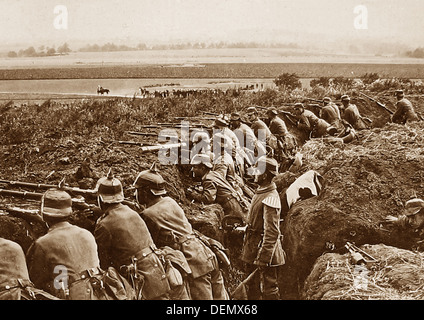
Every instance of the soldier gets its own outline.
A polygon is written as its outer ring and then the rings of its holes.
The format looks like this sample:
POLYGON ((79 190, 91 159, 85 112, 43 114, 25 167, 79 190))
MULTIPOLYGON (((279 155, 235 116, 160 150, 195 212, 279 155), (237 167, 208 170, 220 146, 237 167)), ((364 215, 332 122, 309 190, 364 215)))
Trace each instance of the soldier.
POLYGON ((228 137, 221 133, 216 133, 214 136, 213 146, 214 144, 213 157, 213 171, 218 172, 238 191, 241 193, 243 193, 241 186, 244 182, 240 175, 238 174, 239 170, 236 170, 237 167, 233 159, 230 154, 232 145, 228 137))
POLYGON ((165 300, 169 299, 170 287, 165 271, 150 233, 144 221, 137 212, 122 203, 124 199, 123 188, 121 182, 112 176, 110 171, 107 176, 99 179, 96 186, 98 202, 103 214, 96 222, 94 234, 99 250, 100 263, 103 268, 113 266, 119 270, 123 275, 127 277, 137 293, 137 299, 150 300, 165 300))
POLYGON ((242 252, 242 260, 248 265, 247 270, 250 274, 257 268, 260 275, 255 280, 249 291, 249 299, 256 300, 260 298, 264 300, 278 300, 280 297, 278 283, 278 267, 285 264, 285 253, 282 247, 282 236, 280 230, 280 219, 281 205, 279 196, 276 185, 272 180, 278 173, 278 164, 276 160, 270 157, 264 156, 258 160, 256 165, 257 169, 255 179, 259 186, 252 201, 249 212, 247 228, 245 232, 244 241, 242 252))
POLYGON ((419 121, 419 118, 414 109, 411 102, 407 99, 404 97, 404 93, 403 90, 396 90, 395 94, 397 99, 396 107, 398 107, 393 115, 392 114, 391 121, 394 123, 400 124, 404 124, 415 121, 419 121))
POLYGON ((267 153, 277 148, 277 140, 275 136, 271 132, 268 126, 260 119, 259 120, 257 109, 254 107, 249 107, 246 112, 247 112, 247 117, 250 123, 250 126, 259 142, 267 149, 267 153))
POLYGON ((154 242, 160 247, 170 247, 176 250, 180 250, 186 258, 191 270, 189 277, 189 286, 192 300, 228 300, 228 295, 224 286, 224 282, 223 277, 219 268, 217 259, 212 250, 196 237, 190 223, 187 219, 183 210, 175 200, 166 195, 165 182, 161 175, 156 170, 152 169, 140 172, 135 180, 134 185, 136 189, 136 198, 139 204, 146 207, 141 214, 151 232, 154 242))
POLYGON ((266 154, 266 149, 263 144, 259 143, 252 129, 248 125, 243 122, 239 113, 232 113, 230 120, 230 127, 233 131, 237 137, 241 146, 243 147, 245 152, 249 159, 249 164, 251 165, 255 163, 257 158, 261 156, 266 154))
POLYGON ((57 300, 59 299, 45 292, 34 287, 34 285, 30 280, 24 253, 22 248, 19 244, 7 239, 0 238, 0 258, 0 300, 57 300))
POLYGON ((329 97, 325 97, 323 100, 323 106, 320 111, 320 118, 324 120, 332 126, 335 127, 340 133, 344 128, 344 126, 342 122, 340 110, 338 106, 334 103, 333 103, 329 97))
POLYGON ((395 217, 390 215, 386 217, 386 221, 388 224, 392 224, 401 228, 406 229, 408 228, 415 232, 418 232, 421 237, 424 233, 424 200, 417 198, 412 198, 405 203, 405 208, 403 214, 398 217, 395 217))
MULTIPOLYGON (((213 170, 212 159, 208 155, 201 154, 194 156, 191 161, 192 169, 195 178, 196 178, 202 182, 203 191, 200 193, 191 192, 187 195, 196 201, 207 204, 217 203, 220 204, 224 212, 224 216, 235 216, 239 218, 243 221, 246 221, 246 210, 241 205, 245 203, 246 199, 234 189, 222 175, 222 174, 213 170)), ((222 221, 223 216, 221 216, 219 221, 222 221)))
POLYGON ((315 138, 322 137, 328 134, 333 135, 337 134, 337 129, 333 127, 326 121, 317 117, 314 113, 309 110, 305 109, 302 103, 296 103, 294 107, 294 114, 298 119, 298 128, 303 131, 311 138, 315 138))
POLYGON ((44 220, 49 227, 47 234, 37 239, 28 250, 27 259, 29 274, 36 287, 44 290, 61 299, 78 300, 95 300, 99 299, 96 292, 98 288, 91 282, 91 277, 101 274, 96 242, 92 234, 87 230, 71 224, 67 220, 72 213, 72 198, 67 192, 56 189, 51 189, 46 191, 42 198, 41 205, 41 212, 44 220))
POLYGON ((296 153, 296 141, 292 134, 288 130, 284 120, 279 117, 277 109, 275 107, 271 107, 267 112, 268 117, 269 121, 269 128, 272 134, 277 138, 278 142, 278 147, 275 153, 275 157, 285 168, 289 166, 293 160, 296 153))
POLYGON ((343 111, 343 119, 349 123, 355 130, 360 130, 367 129, 367 122, 370 124, 371 120, 367 118, 363 118, 360 114, 358 109, 356 105, 351 103, 350 104, 351 99, 348 95, 344 95, 341 97, 341 101, 343 105, 342 109, 343 111))
POLYGON ((234 161, 236 169, 239 175, 242 176, 244 175, 244 164, 247 156, 241 146, 237 137, 232 130, 230 130, 228 122, 226 118, 222 117, 218 117, 215 121, 214 126, 214 131, 212 139, 216 141, 215 136, 220 133, 229 138, 229 143, 227 143, 228 151, 232 157, 234 161))

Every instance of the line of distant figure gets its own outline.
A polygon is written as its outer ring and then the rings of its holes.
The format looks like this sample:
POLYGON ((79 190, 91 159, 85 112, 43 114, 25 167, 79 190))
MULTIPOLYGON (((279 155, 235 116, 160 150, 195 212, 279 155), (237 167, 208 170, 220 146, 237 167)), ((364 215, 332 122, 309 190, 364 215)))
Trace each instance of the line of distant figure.
POLYGON ((237 92, 242 91, 264 91, 266 88, 264 83, 258 83, 254 84, 249 84, 235 88, 219 89, 220 88, 202 89, 177 89, 158 91, 160 90, 149 91, 148 89, 141 87, 139 89, 135 94, 135 96, 140 96, 144 98, 155 97, 160 97, 164 98, 169 97, 177 97, 184 98, 190 96, 197 96, 205 94, 225 94, 237 92))

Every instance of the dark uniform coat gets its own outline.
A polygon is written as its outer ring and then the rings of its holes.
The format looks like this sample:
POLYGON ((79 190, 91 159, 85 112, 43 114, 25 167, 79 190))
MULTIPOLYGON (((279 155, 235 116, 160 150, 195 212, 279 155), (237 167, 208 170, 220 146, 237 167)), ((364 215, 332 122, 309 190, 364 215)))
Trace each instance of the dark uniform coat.
POLYGON ((418 121, 419 121, 419 118, 414 109, 411 102, 407 99, 403 98, 396 103, 397 108, 395 112, 392 116, 392 122, 395 123, 402 124, 406 124, 407 122, 418 121))
POLYGON ((242 260, 249 264, 259 264, 269 266, 277 266, 285 264, 285 253, 282 247, 281 239, 282 237, 280 230, 280 217, 281 205, 279 195, 275 183, 272 183, 269 187, 258 189, 252 200, 248 218, 248 226, 246 231, 242 253, 242 260))
POLYGON ((154 251, 156 247, 151 236, 146 224, 137 212, 125 205, 117 204, 108 208, 102 217, 97 221, 94 233, 99 249, 99 255, 102 267, 113 266, 119 270, 123 266, 131 265, 132 258, 137 258, 137 268, 139 273, 144 280, 144 285, 142 291, 142 298, 149 300, 158 298, 167 294, 170 289, 163 266, 159 258, 154 251))
POLYGON ((78 281, 80 279, 79 274, 89 269, 94 269, 99 268, 99 261, 96 242, 92 234, 87 230, 71 224, 68 222, 60 222, 50 227, 47 234, 41 237, 35 241, 28 251, 27 258, 28 267, 30 278, 36 287, 44 290, 56 296, 63 298, 61 289, 58 284, 59 278, 59 284, 63 284, 64 289, 69 289, 69 299, 74 300, 95 300, 90 283, 78 281))
POLYGON ((219 270, 217 258, 210 248, 209 248, 194 235, 192 227, 183 210, 174 199, 167 197, 163 197, 160 201, 145 209, 141 214, 149 229, 156 244, 160 247, 167 246, 181 251, 187 260, 191 270, 192 281, 190 281, 190 288, 193 300, 197 300, 226 299, 227 295, 223 282, 223 278, 219 270))
POLYGON ((29 281, 29 276, 24 253, 20 245, 12 241, 6 239, 0 238, 0 300, 20 300, 20 289, 18 286, 18 279, 29 281))
POLYGON ((219 172, 211 171, 202 178, 202 184, 203 190, 202 194, 198 195, 194 195, 194 199, 199 202, 204 202, 202 203, 209 204, 216 203, 220 204, 223 209, 225 216, 230 215, 236 216, 242 218, 244 222, 246 218, 246 214, 240 204, 241 199, 239 198, 243 196, 238 194, 235 190, 223 176, 219 172))

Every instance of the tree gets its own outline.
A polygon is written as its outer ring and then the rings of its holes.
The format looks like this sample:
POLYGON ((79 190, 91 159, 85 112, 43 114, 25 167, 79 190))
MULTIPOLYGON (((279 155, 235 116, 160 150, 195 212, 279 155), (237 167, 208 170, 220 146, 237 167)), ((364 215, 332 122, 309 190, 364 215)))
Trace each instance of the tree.
POLYGON ((57 52, 61 54, 66 54, 72 51, 69 47, 70 46, 66 43, 62 44, 64 45, 58 47, 57 52))
POLYGON ((282 87, 286 89, 291 90, 302 87, 302 84, 298 76, 294 73, 284 73, 280 75, 274 80, 274 82, 278 87, 282 87))
POLYGON ((14 51, 9 51, 7 56, 10 58, 14 58, 18 56, 18 54, 14 51))

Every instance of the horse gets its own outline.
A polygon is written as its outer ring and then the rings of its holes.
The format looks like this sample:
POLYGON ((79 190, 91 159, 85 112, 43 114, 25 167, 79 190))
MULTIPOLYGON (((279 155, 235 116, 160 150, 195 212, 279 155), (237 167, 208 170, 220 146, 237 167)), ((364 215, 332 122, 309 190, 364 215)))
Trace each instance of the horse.
POLYGON ((97 94, 99 94, 103 95, 104 93, 109 94, 110 90, 102 87, 100 85, 97 89, 97 94))

